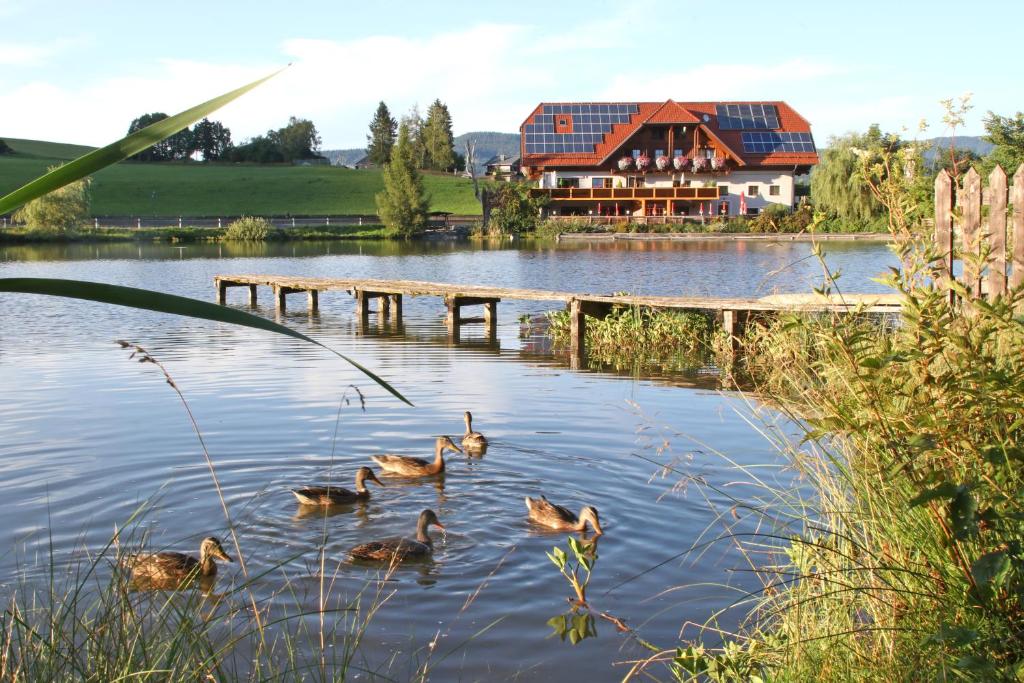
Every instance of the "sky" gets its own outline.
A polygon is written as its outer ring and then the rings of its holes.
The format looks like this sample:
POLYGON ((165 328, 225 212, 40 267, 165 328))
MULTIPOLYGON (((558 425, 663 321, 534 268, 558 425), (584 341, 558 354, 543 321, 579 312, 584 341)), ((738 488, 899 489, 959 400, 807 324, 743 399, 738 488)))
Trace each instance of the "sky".
POLYGON ((662 0, 563 2, 416 1, 238 2, 231 0, 155 2, 0 0, 0 136, 102 145, 123 136, 134 117, 153 110, 173 114, 291 64, 271 81, 212 115, 230 128, 235 142, 283 125, 291 115, 312 119, 321 135, 324 149, 365 147, 368 123, 381 99, 398 115, 441 98, 451 110, 456 134, 482 130, 513 132, 540 101, 785 100, 810 121, 817 142, 879 122, 884 130, 925 137, 947 134, 939 100, 971 94, 972 108, 959 135, 983 134, 982 118, 988 110, 1005 115, 1024 109, 1024 78, 1015 66, 1024 6, 1020 0, 843 2, 831 0, 777 2, 662 0), (922 118, 930 124, 924 135, 917 133, 922 118))

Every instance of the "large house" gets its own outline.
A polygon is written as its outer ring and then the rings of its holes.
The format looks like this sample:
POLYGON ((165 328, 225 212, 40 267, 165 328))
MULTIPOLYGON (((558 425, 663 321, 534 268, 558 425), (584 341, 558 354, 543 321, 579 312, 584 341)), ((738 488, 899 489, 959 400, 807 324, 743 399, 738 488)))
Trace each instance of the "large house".
POLYGON ((548 215, 635 216, 682 216, 755 214, 770 204, 794 207, 794 176, 805 174, 819 161, 808 122, 784 102, 620 102, 540 103, 520 127, 522 173, 537 183, 533 195, 548 197, 548 215))

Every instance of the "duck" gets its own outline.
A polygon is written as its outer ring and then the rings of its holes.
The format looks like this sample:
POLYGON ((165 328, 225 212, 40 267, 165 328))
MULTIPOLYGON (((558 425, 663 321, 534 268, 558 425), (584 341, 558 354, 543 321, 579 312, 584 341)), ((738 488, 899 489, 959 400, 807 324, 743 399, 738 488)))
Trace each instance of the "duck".
POLYGON ((232 558, 225 552, 218 538, 211 536, 203 539, 200 545, 199 559, 183 553, 167 551, 150 554, 140 554, 124 558, 121 564, 132 571, 132 579, 157 583, 184 582, 197 576, 201 578, 212 578, 216 576, 217 566, 214 559, 233 563, 232 558))
POLYGON ((457 452, 464 452, 447 436, 442 436, 435 441, 435 456, 433 463, 421 458, 388 454, 371 456, 372 460, 379 466, 384 473, 389 474, 408 476, 430 476, 444 473, 445 465, 443 458, 443 452, 448 449, 457 452))
POLYGON ((369 480, 379 485, 384 486, 370 467, 363 466, 358 469, 355 478, 355 492, 342 487, 324 486, 314 486, 298 489, 292 489, 292 493, 297 497, 299 504, 306 505, 323 506, 345 504, 363 501, 370 499, 370 493, 365 485, 365 481, 369 480))
POLYGON ((431 525, 446 529, 432 509, 425 509, 420 514, 418 519, 415 539, 405 538, 394 538, 368 542, 354 547, 350 551, 350 555, 353 560, 376 561, 390 561, 401 562, 408 559, 424 559, 432 556, 433 544, 427 530, 431 525))
POLYGON ((600 523, 597 509, 591 506, 583 506, 578 516, 566 508, 549 502, 542 494, 539 498, 524 497, 528 512, 528 516, 532 521, 553 529, 572 531, 585 531, 588 521, 597 536, 603 534, 600 523))
POLYGON ((472 415, 470 411, 465 411, 464 416, 466 430, 461 442, 463 447, 469 450, 480 450, 485 449, 488 445, 488 441, 482 433, 473 431, 472 426, 472 415))

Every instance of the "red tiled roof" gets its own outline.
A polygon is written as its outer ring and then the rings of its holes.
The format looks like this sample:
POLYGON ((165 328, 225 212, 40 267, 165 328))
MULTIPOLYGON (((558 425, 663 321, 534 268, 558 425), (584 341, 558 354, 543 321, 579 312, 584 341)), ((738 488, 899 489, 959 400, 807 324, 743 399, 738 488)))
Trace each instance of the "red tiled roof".
MULTIPOLYGON (((778 109, 780 127, 775 132, 810 132, 810 124, 786 103, 781 101, 759 102, 677 102, 671 99, 664 102, 634 102, 640 112, 631 116, 629 124, 614 124, 610 133, 606 134, 603 142, 596 144, 594 153, 546 154, 526 154, 522 128, 549 104, 580 104, 584 103, 541 102, 530 114, 520 127, 522 164, 526 167, 592 167, 605 165, 616 151, 645 124, 696 123, 731 152, 745 167, 811 165, 819 163, 817 153, 798 152, 744 153, 740 130, 723 130, 719 128, 716 104, 772 104, 778 109)), ((609 103, 585 103, 590 104, 613 104, 609 103)))

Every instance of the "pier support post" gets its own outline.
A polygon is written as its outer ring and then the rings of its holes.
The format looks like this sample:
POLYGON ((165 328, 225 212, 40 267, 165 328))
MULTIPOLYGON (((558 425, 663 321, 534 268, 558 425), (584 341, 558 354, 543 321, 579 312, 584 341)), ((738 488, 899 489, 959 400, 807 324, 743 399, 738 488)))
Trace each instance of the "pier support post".
POLYGON ((403 307, 402 294, 390 294, 391 304, 391 311, 392 321, 396 326, 400 326, 402 322, 403 307))
POLYGON ((273 289, 276 310, 282 313, 286 312, 286 300, 287 288, 276 284, 273 289))
POLYGON ((222 305, 226 303, 227 282, 220 279, 215 279, 216 297, 216 302, 222 305))
POLYGON ((257 291, 257 285, 253 284, 249 284, 249 307, 256 307, 258 298, 257 291))
POLYGON ((570 320, 570 364, 572 369, 579 369, 585 365, 586 355, 585 341, 586 333, 586 315, 583 310, 582 302, 577 299, 572 299, 569 306, 570 320))
POLYGON ((369 318, 369 310, 367 292, 360 289, 355 289, 353 291, 356 301, 356 308, 357 324, 362 327, 364 327, 368 324, 369 318))
POLYGON ((741 338, 749 315, 749 311, 735 310, 730 310, 726 309, 722 311, 722 326, 723 330, 730 338, 732 350, 735 352, 739 350, 741 338))
POLYGON ((318 290, 312 289, 307 290, 308 309, 310 313, 314 313, 318 311, 318 290))
POLYGON ((453 328, 459 326, 461 323, 460 311, 461 305, 458 297, 450 296, 446 296, 444 300, 447 309, 446 318, 446 325, 449 329, 449 334, 453 328))
POLYGON ((391 303, 391 299, 390 295, 384 294, 378 295, 378 317, 381 324, 387 323, 390 317, 391 303))
POLYGON ((497 332, 497 301, 491 301, 484 304, 484 323, 486 327, 488 336, 495 339, 497 332))

